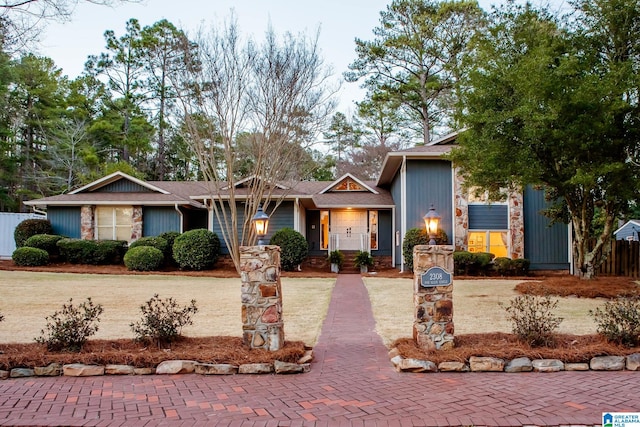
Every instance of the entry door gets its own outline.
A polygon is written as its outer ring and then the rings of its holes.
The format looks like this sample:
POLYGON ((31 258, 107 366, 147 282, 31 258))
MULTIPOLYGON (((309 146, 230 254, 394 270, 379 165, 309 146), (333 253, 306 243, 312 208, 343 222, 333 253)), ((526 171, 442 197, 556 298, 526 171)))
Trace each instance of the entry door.
POLYGON ((339 236, 339 250, 360 250, 361 236, 367 233, 367 211, 362 211, 347 210, 345 211, 333 211, 331 214, 331 233, 339 236))

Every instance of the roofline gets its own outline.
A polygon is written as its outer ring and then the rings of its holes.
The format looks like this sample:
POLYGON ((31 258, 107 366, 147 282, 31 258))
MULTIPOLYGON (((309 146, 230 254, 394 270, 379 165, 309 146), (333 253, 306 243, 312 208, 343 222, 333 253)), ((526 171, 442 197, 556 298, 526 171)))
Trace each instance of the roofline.
POLYGON ((120 171, 117 171, 113 173, 77 189, 70 192, 67 194, 75 194, 89 190, 99 188, 108 184, 116 181, 123 178, 131 181, 141 186, 150 190, 158 192, 162 194, 170 194, 170 192, 139 179, 120 171))
MULTIPOLYGON (((640 222, 636 220, 628 220, 628 221, 612 233, 615 234, 616 234, 621 230, 631 223, 632 224, 637 226, 640 227, 640 222)), ((640 231, 640 230, 638 230, 636 231, 640 231)))
POLYGON ((40 202, 40 199, 30 200, 23 203, 28 206, 72 206, 93 205, 97 206, 104 205, 108 205, 112 206, 117 205, 124 205, 128 206, 133 205, 156 206, 175 206, 176 204, 181 205, 193 206, 193 202, 197 202, 196 200, 180 201, 160 201, 146 202, 146 201, 134 203, 130 201, 99 201, 93 200, 89 201, 85 200, 61 201, 46 201, 40 202))
POLYGON ((326 209, 330 208, 334 209, 338 208, 349 209, 347 208, 358 209, 390 209, 396 206, 394 205, 381 205, 383 204, 375 205, 376 204, 368 205, 364 205, 354 204, 346 205, 324 204, 315 204, 316 209, 326 209))

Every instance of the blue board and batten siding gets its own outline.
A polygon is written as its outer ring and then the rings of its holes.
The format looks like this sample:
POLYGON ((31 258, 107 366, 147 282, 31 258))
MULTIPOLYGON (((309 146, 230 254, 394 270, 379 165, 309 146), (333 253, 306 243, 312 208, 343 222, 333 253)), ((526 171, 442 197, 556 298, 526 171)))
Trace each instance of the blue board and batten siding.
POLYGON ((180 232, 180 216, 174 207, 165 207, 159 206, 157 207, 143 207, 143 236, 147 237, 156 236, 164 232, 173 231, 180 232))
POLYGON ((124 179, 119 180, 99 188, 96 192, 103 192, 126 193, 132 193, 151 192, 150 189, 138 184, 128 180, 124 179))
POLYGON ((569 269, 569 249, 568 226, 564 224, 555 224, 550 226, 550 219, 541 214, 541 211, 548 207, 543 191, 537 190, 527 187, 524 193, 524 201, 525 257, 531 261, 531 270, 556 270, 569 269))
POLYGON ((468 207, 468 218, 469 230, 508 230, 509 226, 508 221, 508 205, 490 204, 470 204, 468 207))
POLYGON ((64 236, 70 238, 81 238, 81 207, 65 207, 49 206, 47 210, 47 219, 51 222, 54 234, 64 236))

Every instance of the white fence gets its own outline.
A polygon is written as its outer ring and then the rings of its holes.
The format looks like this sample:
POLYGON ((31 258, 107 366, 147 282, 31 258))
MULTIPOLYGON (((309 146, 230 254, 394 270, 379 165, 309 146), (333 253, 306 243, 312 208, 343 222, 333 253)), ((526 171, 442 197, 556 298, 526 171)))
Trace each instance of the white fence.
POLYGON ((46 216, 28 213, 0 213, 0 259, 10 259, 12 254, 16 248, 14 237, 14 232, 17 225, 24 220, 29 219, 46 219, 46 216))

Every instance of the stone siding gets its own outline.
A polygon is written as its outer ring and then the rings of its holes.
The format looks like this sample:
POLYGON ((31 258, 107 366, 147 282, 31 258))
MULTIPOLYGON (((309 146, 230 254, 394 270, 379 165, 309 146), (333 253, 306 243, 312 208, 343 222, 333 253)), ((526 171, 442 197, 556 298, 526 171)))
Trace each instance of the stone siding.
POLYGON ((83 205, 81 208, 81 239, 88 240, 93 240, 95 235, 94 226, 94 207, 90 205, 83 205))

